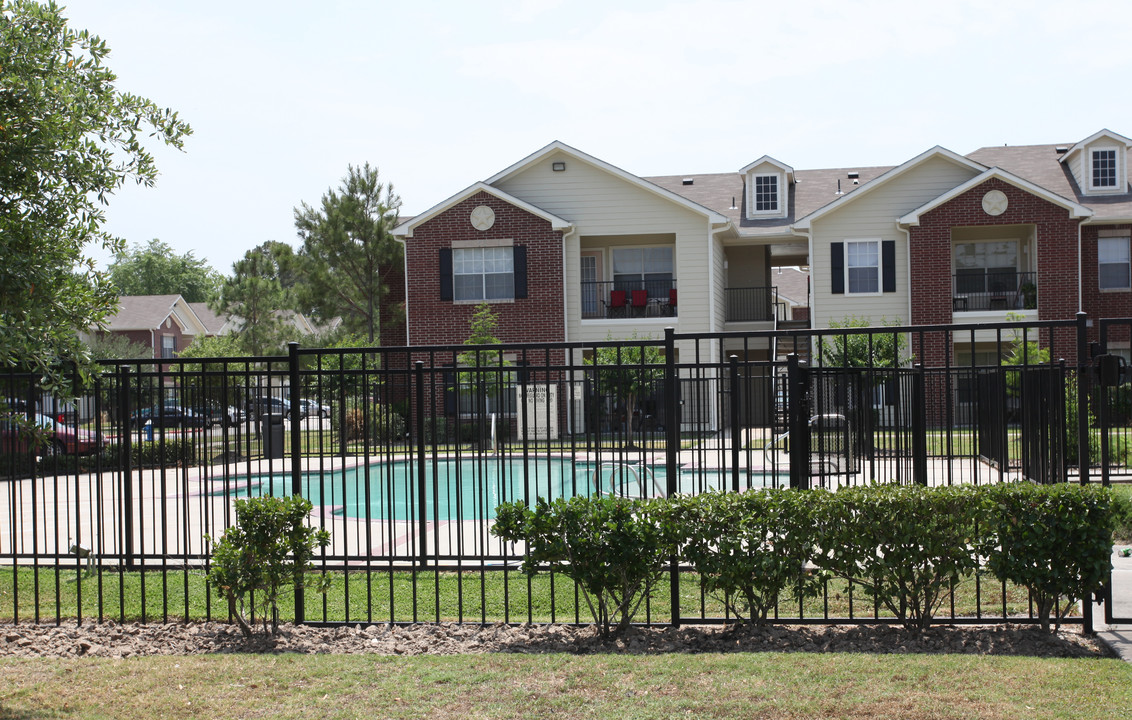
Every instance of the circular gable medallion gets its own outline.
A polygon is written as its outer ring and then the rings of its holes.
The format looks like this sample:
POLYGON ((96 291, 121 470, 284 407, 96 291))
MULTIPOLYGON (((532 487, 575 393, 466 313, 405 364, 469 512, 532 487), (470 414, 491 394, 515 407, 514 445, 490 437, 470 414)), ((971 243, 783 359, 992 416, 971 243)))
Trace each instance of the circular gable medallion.
POLYGON ((475 208, 470 215, 470 221, 473 227, 481 231, 485 231, 489 229, 494 225, 495 219, 495 213, 489 206, 482 205, 475 208))
POLYGON ((998 190, 991 190, 985 194, 982 200, 982 209, 989 215, 994 216, 998 216, 1004 213, 1008 206, 1008 198, 1004 193, 998 190))

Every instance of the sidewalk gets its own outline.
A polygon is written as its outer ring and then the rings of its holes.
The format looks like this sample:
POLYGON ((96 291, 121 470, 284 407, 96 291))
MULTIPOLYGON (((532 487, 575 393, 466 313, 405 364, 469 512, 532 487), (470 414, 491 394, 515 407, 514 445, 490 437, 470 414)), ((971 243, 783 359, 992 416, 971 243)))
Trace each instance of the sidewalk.
MULTIPOLYGON (((1121 545, 1114 547, 1112 560, 1113 568, 1112 578, 1113 592, 1113 613, 1114 617, 1132 618, 1132 557, 1121 557, 1118 550, 1128 546, 1121 545)), ((1132 623, 1108 625, 1104 622, 1104 604, 1095 604, 1094 609, 1094 626, 1098 636, 1126 661, 1132 662, 1132 623)))

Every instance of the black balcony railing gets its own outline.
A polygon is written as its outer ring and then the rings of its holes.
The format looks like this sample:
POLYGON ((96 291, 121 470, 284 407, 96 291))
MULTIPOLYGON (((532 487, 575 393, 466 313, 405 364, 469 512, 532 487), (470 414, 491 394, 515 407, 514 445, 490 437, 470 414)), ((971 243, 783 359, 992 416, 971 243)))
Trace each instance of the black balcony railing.
POLYGON ((978 271, 963 271, 953 275, 953 312, 1036 309, 1037 305, 1037 274, 1032 272, 1005 272, 985 273, 978 271))
POLYGON ((775 301, 776 287, 747 287, 743 288, 726 288, 726 312, 725 321, 730 322, 770 321, 774 320, 778 311, 775 301))
POLYGON ((622 280, 581 283, 581 306, 583 319, 612 318, 670 317, 677 314, 678 301, 676 280, 672 279, 656 280, 622 280))

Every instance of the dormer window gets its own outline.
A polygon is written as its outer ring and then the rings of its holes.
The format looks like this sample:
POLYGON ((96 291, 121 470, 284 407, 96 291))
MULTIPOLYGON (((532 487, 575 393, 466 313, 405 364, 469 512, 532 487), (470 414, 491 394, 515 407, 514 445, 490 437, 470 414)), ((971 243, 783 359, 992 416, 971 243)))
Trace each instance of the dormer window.
POLYGON ((754 213, 777 213, 779 209, 779 176, 775 174, 760 174, 754 176, 754 213))
POLYGON ((1118 169, 1117 150, 1113 148, 1100 148, 1092 150, 1090 157, 1090 188, 1099 190, 1116 188, 1118 184, 1118 169))
POLYGON ((1127 157, 1129 149, 1132 148, 1132 139, 1116 134, 1106 129, 1100 131, 1063 151, 1057 147, 1058 162, 1063 164, 1070 172, 1082 194, 1100 196, 1128 193, 1127 157))
POLYGON ((744 178, 745 192, 745 214, 748 219, 758 220, 786 217, 789 204, 789 195, 790 187, 793 182, 793 168, 765 155, 740 170, 744 178))

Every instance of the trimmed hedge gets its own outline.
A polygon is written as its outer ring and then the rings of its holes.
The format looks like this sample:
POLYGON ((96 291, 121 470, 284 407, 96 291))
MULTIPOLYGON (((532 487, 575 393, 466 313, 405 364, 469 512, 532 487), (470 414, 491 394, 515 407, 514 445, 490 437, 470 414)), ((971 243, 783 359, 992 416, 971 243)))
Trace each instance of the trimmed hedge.
POLYGON ((525 571, 532 575, 549 564, 580 583, 603 633, 624 628, 663 575, 671 552, 701 575, 704 590, 721 600, 739 620, 763 624, 781 596, 804 597, 819 594, 825 581, 837 577, 861 587, 908 628, 927 629, 954 584, 979 572, 1028 588, 1042 628, 1061 621, 1076 602, 1102 589, 1108 574, 1116 511, 1111 491, 1099 486, 1014 484, 944 487, 867 486, 836 491, 775 489, 646 500, 609 497, 561 499, 549 504, 540 498, 533 510, 518 502, 499 506, 493 533, 507 541, 526 541, 525 571))

